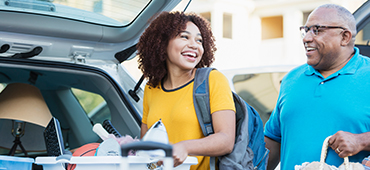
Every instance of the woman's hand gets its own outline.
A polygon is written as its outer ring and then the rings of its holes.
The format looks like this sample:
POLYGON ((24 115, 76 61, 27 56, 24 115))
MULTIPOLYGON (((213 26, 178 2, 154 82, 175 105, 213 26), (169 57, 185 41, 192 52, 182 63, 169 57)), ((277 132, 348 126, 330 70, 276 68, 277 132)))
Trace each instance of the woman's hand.
POLYGON ((173 151, 174 167, 175 167, 182 164, 186 159, 188 155, 188 150, 187 152, 186 145, 182 142, 180 142, 173 145, 173 151))

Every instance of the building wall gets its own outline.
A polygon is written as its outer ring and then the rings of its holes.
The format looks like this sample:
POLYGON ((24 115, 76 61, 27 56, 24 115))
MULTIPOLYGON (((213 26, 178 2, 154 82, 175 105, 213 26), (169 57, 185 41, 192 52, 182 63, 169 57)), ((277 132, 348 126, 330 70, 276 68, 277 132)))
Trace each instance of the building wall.
POLYGON ((211 13, 211 24, 216 40, 216 44, 218 49, 216 53, 216 60, 213 66, 221 70, 250 67, 266 66, 273 65, 283 65, 300 64, 305 63, 306 58, 298 27, 304 25, 308 13, 320 5, 328 3, 334 3, 345 7, 353 13, 365 0, 193 0, 187 10, 187 12, 204 13, 211 13), (268 24, 264 23, 272 17, 278 18, 282 16, 282 26, 280 36, 273 38, 267 38, 262 37, 262 30, 266 30, 262 25, 268 25, 267 30, 278 31, 280 27, 275 28, 269 28, 278 25, 272 21, 268 24), (232 14, 232 38, 223 38, 223 13, 232 14))

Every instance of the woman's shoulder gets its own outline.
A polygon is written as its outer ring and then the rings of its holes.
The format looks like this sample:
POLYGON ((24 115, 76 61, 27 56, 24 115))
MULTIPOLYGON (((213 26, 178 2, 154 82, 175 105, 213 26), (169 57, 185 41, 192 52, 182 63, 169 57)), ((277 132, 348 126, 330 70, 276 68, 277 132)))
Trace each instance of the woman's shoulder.
POLYGON ((215 69, 211 71, 209 76, 209 80, 210 84, 211 84, 215 83, 220 85, 221 84, 228 84, 228 80, 224 74, 218 70, 215 69))
POLYGON ((218 70, 217 69, 213 69, 210 73, 210 77, 226 77, 222 74, 224 73, 222 73, 218 70))

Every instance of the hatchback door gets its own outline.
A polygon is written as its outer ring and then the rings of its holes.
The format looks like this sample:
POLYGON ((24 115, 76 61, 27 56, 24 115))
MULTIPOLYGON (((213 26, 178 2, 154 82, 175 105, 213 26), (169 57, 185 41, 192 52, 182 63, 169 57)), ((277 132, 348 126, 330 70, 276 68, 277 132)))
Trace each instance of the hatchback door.
POLYGON ((366 1, 363 5, 356 10, 353 14, 356 20, 356 26, 357 30, 356 41, 355 40, 356 48, 357 46, 360 50, 360 53, 366 56, 370 56, 370 48, 369 44, 370 38, 370 2, 368 1, 366 1))

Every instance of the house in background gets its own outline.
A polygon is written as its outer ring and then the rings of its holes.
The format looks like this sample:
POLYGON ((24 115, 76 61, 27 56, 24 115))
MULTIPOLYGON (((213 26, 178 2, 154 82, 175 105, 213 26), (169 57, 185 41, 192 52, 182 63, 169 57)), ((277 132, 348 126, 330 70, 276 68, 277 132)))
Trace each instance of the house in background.
POLYGON ((216 53, 216 60, 213 66, 221 70, 226 70, 230 69, 276 65, 296 65, 305 63, 306 58, 300 34, 299 27, 305 24, 307 18, 311 11, 320 5, 328 3, 334 3, 342 6, 353 12, 366 0, 193 0, 186 12, 194 12, 202 15, 210 21, 216 40, 216 45, 218 49, 216 53))
MULTIPOLYGON (((205 17, 211 22, 211 26, 216 39, 216 45, 218 49, 215 62, 213 66, 222 71, 229 81, 232 89, 240 96, 258 111, 264 124, 266 122, 275 106, 278 97, 281 80, 286 73, 293 68, 306 62, 305 52, 299 29, 300 26, 305 25, 309 14, 317 7, 323 4, 330 3, 334 3, 342 6, 353 12, 365 1, 363 0, 193 0, 186 12, 195 12, 205 17)), ((362 41, 362 32, 359 32, 358 41, 362 41)))

